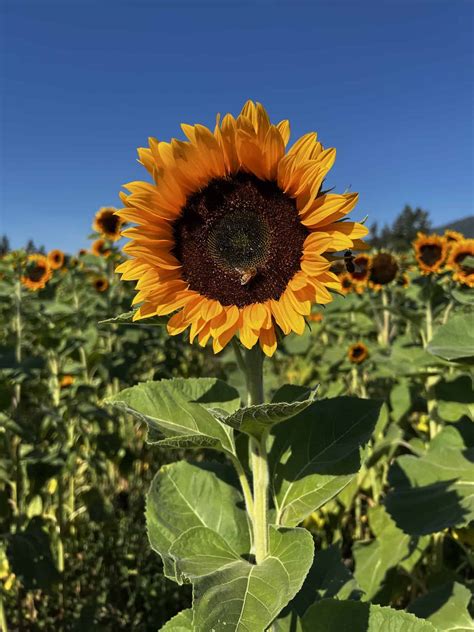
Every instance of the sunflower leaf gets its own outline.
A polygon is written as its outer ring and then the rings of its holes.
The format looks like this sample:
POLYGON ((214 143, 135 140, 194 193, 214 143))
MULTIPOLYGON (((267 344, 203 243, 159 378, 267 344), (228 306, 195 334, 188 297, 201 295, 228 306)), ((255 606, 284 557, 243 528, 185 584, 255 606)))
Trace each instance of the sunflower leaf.
POLYGON ((297 415, 310 406, 316 397, 317 387, 314 389, 304 389, 302 393, 298 392, 292 400, 288 402, 282 401, 250 406, 238 409, 230 415, 223 417, 220 411, 216 411, 219 415, 221 421, 225 424, 260 440, 265 433, 269 431, 272 427, 297 415))
POLYGON ((179 583, 199 575, 213 572, 228 563, 238 561, 241 555, 250 553, 250 536, 247 518, 241 494, 228 480, 232 472, 227 467, 207 464, 205 468, 198 464, 182 461, 163 466, 154 478, 147 497, 146 522, 151 547, 163 558, 165 576, 179 583))
POLYGON ((301 586, 312 562, 314 547, 312 536, 305 529, 280 529, 270 526, 269 537, 269 556, 261 563, 257 565, 241 560, 232 563, 211 574, 198 578, 194 582, 194 628, 196 632, 208 632, 213 629, 220 630, 222 620, 226 623, 225 631, 234 632, 245 632, 249 630, 265 630, 276 616, 297 593, 301 586))
POLYGON ((413 615, 387 607, 354 601, 340 601, 336 599, 324 599, 312 605, 305 614, 302 620, 303 632, 340 632, 345 629, 351 632, 379 632, 383 630, 390 630, 390 632, 437 632, 436 628, 428 621, 418 619, 413 615))
POLYGON ((217 419, 207 410, 207 406, 223 408, 230 413, 240 405, 240 398, 236 390, 220 380, 213 378, 200 378, 188 379, 176 378, 176 379, 147 382, 128 388, 104 401, 123 411, 131 414, 148 425, 148 442, 153 443, 166 439, 165 445, 177 447, 211 447, 234 455, 235 449, 232 430, 217 419))
POLYGON ((160 632, 193 632, 193 624, 192 626, 193 616, 192 609, 188 608, 180 612, 166 623, 161 629, 160 627, 160 632))
POLYGON ((334 497, 350 482, 360 469, 362 462, 361 450, 369 441, 380 413, 382 401, 361 399, 349 397, 341 397, 314 402, 289 421, 280 424, 271 430, 274 438, 269 455, 272 488, 278 523, 290 526, 294 526, 334 497))
POLYGON ((474 360, 474 337, 473 314, 460 314, 453 317, 444 325, 438 328, 428 346, 427 351, 432 354, 451 361, 465 362, 474 360))

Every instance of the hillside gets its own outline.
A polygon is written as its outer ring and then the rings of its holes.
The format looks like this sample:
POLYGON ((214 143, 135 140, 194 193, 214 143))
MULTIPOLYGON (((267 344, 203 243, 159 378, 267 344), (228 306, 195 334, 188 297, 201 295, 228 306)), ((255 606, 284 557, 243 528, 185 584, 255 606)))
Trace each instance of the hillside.
POLYGON ((433 232, 441 234, 448 229, 457 231, 463 233, 465 237, 474 238, 474 215, 468 217, 454 221, 455 222, 448 223, 440 227, 435 228, 433 232))

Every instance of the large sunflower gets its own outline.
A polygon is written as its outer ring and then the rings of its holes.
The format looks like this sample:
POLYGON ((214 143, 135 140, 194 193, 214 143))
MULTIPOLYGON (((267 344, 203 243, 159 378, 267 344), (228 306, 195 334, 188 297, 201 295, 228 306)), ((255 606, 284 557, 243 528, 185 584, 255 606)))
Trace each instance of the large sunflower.
POLYGON ((453 270, 453 279, 470 287, 474 287, 474 267, 466 264, 464 261, 468 256, 474 258, 474 239, 465 239, 465 240, 454 245, 450 252, 447 266, 453 270))
POLYGON ((46 284, 50 279, 52 275, 52 271, 47 257, 40 254, 33 254, 28 256, 26 267, 24 273, 21 277, 21 283, 30 290, 35 291, 44 288, 46 284))
POLYGON ((438 272, 446 260, 448 249, 448 243, 446 239, 438 235, 426 235, 422 233, 418 233, 417 237, 413 244, 416 259, 421 272, 425 275, 438 272))
POLYGON ((113 241, 120 239, 120 233, 123 222, 120 217, 116 213, 117 209, 113 207, 102 207, 97 212, 94 219, 92 228, 106 238, 113 241))
POLYGON ((333 300, 328 289, 340 289, 340 283, 324 254, 357 246, 357 241, 369 232, 361 224, 341 221, 356 204, 357 193, 331 194, 321 192, 322 182, 335 161, 335 149, 323 149, 315 133, 305 134, 285 153, 290 133, 288 120, 272 125, 263 106, 248 101, 237 119, 229 114, 217 122, 213 132, 201 125, 182 125, 187 141, 160 142, 152 138, 148 148, 139 149, 139 158, 154 178, 154 183, 134 182, 126 185, 130 195, 121 194, 126 207, 117 213, 121 218, 139 225, 123 232, 131 241, 123 250, 133 257, 116 268, 126 280, 138 280, 134 304, 141 303, 134 319, 174 313, 168 323, 168 333, 177 334, 191 326, 190 337, 204 346, 211 337, 214 351, 219 352, 237 333, 244 347, 251 348, 258 342, 267 355, 273 355, 277 344, 277 327, 286 335, 293 331, 302 335, 312 302, 324 304, 333 300))

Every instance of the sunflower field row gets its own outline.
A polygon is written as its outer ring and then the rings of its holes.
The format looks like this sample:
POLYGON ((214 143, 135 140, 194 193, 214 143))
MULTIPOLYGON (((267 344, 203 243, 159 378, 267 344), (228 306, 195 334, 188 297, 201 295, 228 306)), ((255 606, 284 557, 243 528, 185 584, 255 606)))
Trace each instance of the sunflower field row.
MULTIPOLYGON (((244 396, 245 385, 231 345, 218 354, 189 343, 188 332, 170 336, 160 316, 133 321, 131 284, 120 282, 114 268, 124 260, 116 246, 123 222, 107 207, 95 216, 92 248, 71 257, 55 249, 47 255, 11 251, 0 260, 1 329, 0 334, 0 518, 2 539, 0 547, 0 623, 4 630, 156 630, 192 602, 189 586, 178 587, 162 575, 162 561, 149 547, 145 529, 144 494, 160 466, 187 455, 187 450, 147 444, 145 428, 128 414, 109 406, 105 401, 138 382, 168 378, 213 375, 233 386, 244 396)), ((270 397, 282 383, 316 388, 318 399, 350 395, 382 401, 381 413, 365 452, 365 464, 357 476, 332 500, 303 522, 315 539, 315 565, 310 571, 312 595, 301 590, 292 607, 302 613, 310 602, 327 598, 351 599, 403 609, 431 622, 437 630, 473 630, 469 602, 474 578, 473 527, 474 444, 472 374, 474 355, 474 241, 450 230, 444 236, 419 234, 410 251, 401 254, 384 251, 334 256, 331 269, 340 277, 342 294, 326 306, 315 306, 302 335, 287 335, 265 367, 265 385, 270 397)), ((195 460, 207 458, 209 450, 200 449, 195 460)))

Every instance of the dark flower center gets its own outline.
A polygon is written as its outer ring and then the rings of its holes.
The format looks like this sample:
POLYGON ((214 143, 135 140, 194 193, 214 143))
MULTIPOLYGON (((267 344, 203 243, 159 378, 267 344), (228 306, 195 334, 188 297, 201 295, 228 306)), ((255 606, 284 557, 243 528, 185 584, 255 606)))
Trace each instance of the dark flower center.
POLYGON ((106 234, 117 234, 119 226, 120 218, 112 212, 108 212, 99 218, 98 223, 102 230, 106 234))
POLYGON ((34 264, 28 268, 27 273, 28 278, 33 282, 37 282, 41 280, 45 274, 46 270, 45 266, 39 265, 34 264))
POLYGON ((431 266, 437 263, 440 259, 442 255, 442 249, 440 245, 434 244, 427 244, 420 247, 420 257, 424 264, 428 266, 431 266))
POLYGON ((351 274, 352 278, 359 281, 365 280, 367 278, 369 269, 369 261, 367 257, 363 255, 360 255, 354 258, 354 262, 355 270, 351 274))
POLYGON ((352 353, 352 357, 356 359, 362 356, 363 355, 365 350, 364 349, 362 346, 357 346, 353 348, 352 353))
POLYGON ((252 175, 240 173, 232 176, 213 180, 204 189, 190 196, 174 226, 175 247, 173 253, 182 265, 182 276, 189 284, 190 289, 210 298, 218 300, 224 305, 235 305, 239 307, 280 297, 295 273, 299 270, 304 241, 308 233, 307 229, 300 223, 295 201, 284 194, 273 182, 262 181, 252 175))
POLYGON ((352 287, 352 283, 351 279, 347 278, 343 278, 342 283, 342 287, 345 289, 349 289, 352 287))
POLYGON ((379 285, 384 285, 389 283, 394 280, 398 272, 398 265, 396 259, 388 253, 379 253, 373 257, 370 275, 370 281, 379 285))

